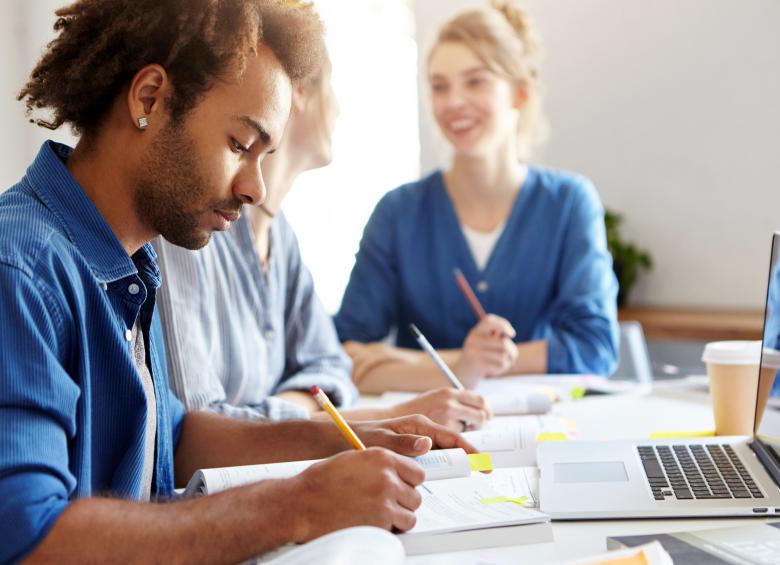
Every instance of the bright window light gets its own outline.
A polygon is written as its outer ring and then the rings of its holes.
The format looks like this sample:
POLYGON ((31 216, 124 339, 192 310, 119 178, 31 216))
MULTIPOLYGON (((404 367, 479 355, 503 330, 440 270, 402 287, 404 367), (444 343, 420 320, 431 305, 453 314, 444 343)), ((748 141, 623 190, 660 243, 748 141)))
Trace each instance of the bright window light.
POLYGON ((284 212, 297 233, 304 260, 312 272, 318 294, 328 311, 333 313, 337 310, 352 267, 363 228, 376 203, 389 189, 417 179, 420 173, 420 151, 418 126, 417 54, 412 11, 407 0, 316 0, 315 4, 326 23, 329 51, 333 66, 333 86, 339 101, 340 113, 333 137, 333 161, 330 166, 301 175, 284 202, 284 212))

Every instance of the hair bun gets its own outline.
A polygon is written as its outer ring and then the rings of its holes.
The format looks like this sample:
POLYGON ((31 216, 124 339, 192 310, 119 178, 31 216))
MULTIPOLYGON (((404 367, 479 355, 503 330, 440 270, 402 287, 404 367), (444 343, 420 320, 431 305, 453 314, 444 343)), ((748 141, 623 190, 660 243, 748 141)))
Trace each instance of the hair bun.
POLYGON ((532 58, 538 56, 540 52, 540 38, 532 18, 513 0, 491 0, 492 7, 504 16, 514 30, 521 41, 527 55, 532 58))

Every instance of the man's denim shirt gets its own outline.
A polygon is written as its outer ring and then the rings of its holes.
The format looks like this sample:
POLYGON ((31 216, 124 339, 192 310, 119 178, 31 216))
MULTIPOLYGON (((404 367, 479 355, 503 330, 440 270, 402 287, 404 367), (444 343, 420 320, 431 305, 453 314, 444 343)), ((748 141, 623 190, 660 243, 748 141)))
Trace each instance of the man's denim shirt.
POLYGON ((65 167, 71 148, 47 141, 21 181, 0 196, 0 406, 0 563, 22 559, 41 541, 70 502, 80 497, 105 496, 138 499, 144 461, 146 402, 142 384, 134 364, 130 331, 138 318, 145 336, 157 404, 157 436, 152 498, 168 498, 173 490, 173 451, 184 415, 183 407, 168 388, 161 329, 155 310, 155 293, 161 282, 152 246, 146 245, 130 257, 87 195, 65 167))

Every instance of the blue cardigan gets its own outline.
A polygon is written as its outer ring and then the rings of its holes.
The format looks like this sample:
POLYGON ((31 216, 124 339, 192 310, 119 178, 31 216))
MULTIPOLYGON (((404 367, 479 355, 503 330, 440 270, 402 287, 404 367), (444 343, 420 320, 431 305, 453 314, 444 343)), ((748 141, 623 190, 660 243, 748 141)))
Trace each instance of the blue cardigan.
POLYGON ((460 268, 477 294, 486 311, 505 317, 516 329, 518 342, 547 339, 549 373, 575 373, 612 374, 617 364, 619 332, 616 317, 617 283, 607 248, 602 208, 593 184, 581 176, 531 167, 505 225, 483 272, 477 268, 439 171, 387 193, 369 218, 340 309, 335 319, 341 341, 376 342, 397 328, 396 345, 407 348, 419 347, 407 330, 408 323, 415 323, 437 349, 460 348, 477 318, 455 284, 453 269, 460 268))

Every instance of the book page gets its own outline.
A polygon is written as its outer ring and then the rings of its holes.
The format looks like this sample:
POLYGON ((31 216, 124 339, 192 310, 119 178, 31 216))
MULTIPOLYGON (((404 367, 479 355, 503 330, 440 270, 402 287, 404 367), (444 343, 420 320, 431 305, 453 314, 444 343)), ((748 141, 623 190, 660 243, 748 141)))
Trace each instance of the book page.
POLYGON ((505 468, 495 469, 490 473, 484 476, 489 477, 490 487, 502 496, 515 499, 527 499, 525 506, 529 508, 539 508, 539 477, 540 475, 538 467, 514 467, 510 468, 505 468))
MULTIPOLYGON (((205 469, 197 470, 185 489, 184 496, 199 496, 217 493, 230 488, 241 486, 264 480, 289 478, 302 472, 319 460, 302 461, 205 469)), ((414 459, 424 468, 426 475, 426 481, 468 476, 471 472, 469 459, 465 451, 459 448, 434 450, 414 459)))
POLYGON ((404 548, 396 536, 387 531, 375 527, 359 526, 336 531, 299 546, 289 545, 263 555, 257 562, 269 565, 307 565, 314 563, 321 565, 363 565, 367 563, 374 565, 402 565, 406 559, 404 548))
POLYGON ((565 419, 555 416, 547 415, 543 416, 519 416, 498 418, 489 421, 483 429, 466 433, 462 435, 480 451, 491 453, 494 467, 511 467, 536 466, 536 458, 537 438, 540 433, 563 433, 568 435, 568 425, 565 419))
POLYGON ((415 460, 425 469, 425 481, 433 481, 443 479, 459 477, 468 477, 471 473, 469 460, 464 450, 459 448, 447 449, 433 450, 422 456, 416 457, 415 460))
MULTIPOLYGON (((498 481, 493 476, 495 472, 489 474, 475 473, 468 477, 427 482, 417 488, 422 496, 422 504, 416 512, 417 522, 414 528, 404 535, 430 534, 514 525, 547 521, 546 515, 514 502, 498 501, 510 496, 497 488, 507 481, 507 476, 502 476, 498 481)), ((515 490, 513 494, 531 495, 530 490, 515 490)), ((524 482, 515 477, 514 485, 520 489, 524 482)))
POLYGON ((485 395, 486 400, 490 408, 495 416, 533 414, 547 414, 552 408, 552 404, 556 394, 533 391, 521 391, 513 390, 503 394, 498 394, 494 393, 485 395))
POLYGON ((318 461, 316 460, 303 461, 217 468, 197 470, 189 482, 185 491, 185 496, 192 496, 213 494, 228 489, 249 484, 263 480, 289 478, 303 471, 318 461))

